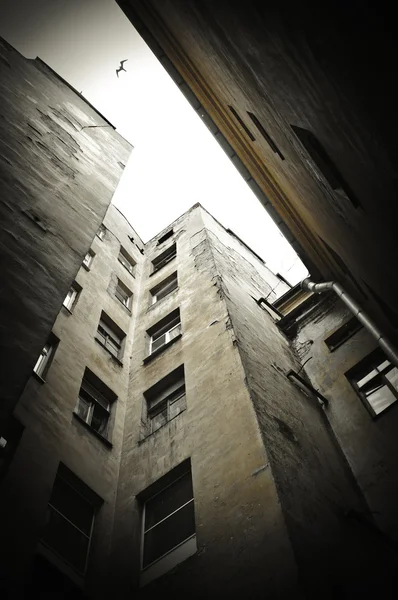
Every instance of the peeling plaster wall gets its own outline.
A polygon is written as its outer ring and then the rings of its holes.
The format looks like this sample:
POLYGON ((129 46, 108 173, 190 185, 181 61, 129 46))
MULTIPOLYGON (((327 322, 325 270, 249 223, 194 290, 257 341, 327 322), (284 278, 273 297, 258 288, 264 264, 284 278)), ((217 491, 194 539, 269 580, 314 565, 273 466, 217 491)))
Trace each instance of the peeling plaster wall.
MULTIPOLYGON (((141 506, 136 496, 182 461, 191 457, 198 552, 169 573, 142 588, 139 597, 148 598, 163 596, 204 598, 241 597, 256 598, 266 590, 269 597, 282 598, 300 597, 297 587, 297 572, 272 473, 246 383, 245 376, 228 313, 224 294, 219 285, 220 279, 205 226, 215 227, 215 222, 199 207, 195 207, 172 225, 175 235, 161 246, 157 247, 158 235, 146 245, 145 252, 148 261, 144 266, 134 345, 117 501, 113 559, 110 569, 115 597, 127 597, 138 585, 140 560, 141 506), (156 432, 143 439, 144 391, 181 364, 185 365, 187 409, 156 432), (143 366, 143 360, 147 354, 145 330, 178 306, 181 314, 182 337, 154 359, 143 366), (178 274, 179 288, 155 305, 149 306, 149 290, 176 270, 178 274), (173 241, 177 242, 177 257, 157 273, 150 276, 150 261, 173 241)), ((259 289, 262 295, 280 280, 269 272, 269 283, 263 282, 259 289)))
POLYGON ((398 501, 398 441, 396 433, 398 426, 398 408, 397 404, 374 420, 346 378, 345 373, 378 347, 373 337, 363 328, 332 353, 323 341, 353 316, 345 306, 336 299, 334 295, 325 297, 322 294, 316 307, 298 321, 298 331, 294 344, 301 354, 303 362, 308 360, 305 366, 305 370, 312 383, 330 401, 326 414, 377 523, 385 533, 398 542, 398 523, 396 506, 398 501))
POLYGON ((132 147, 114 131, 113 127, 80 96, 40 60, 28 60, 0 39, 0 218, 2 225, 0 244, 0 266, 2 282, 0 293, 0 345, 2 372, 0 387, 0 423, 10 414, 26 383, 72 281, 106 212, 132 147))
MULTIPOLYGON (((266 269, 258 262, 256 270, 248 269, 247 252, 244 248, 237 249, 236 245, 221 227, 212 226, 208 234, 221 292, 225 297, 226 305, 262 436, 298 567, 300 580, 311 597, 335 598, 344 589, 353 594, 366 591, 368 585, 377 585, 387 563, 391 564, 391 548, 366 528, 353 525, 344 514, 349 510, 357 511, 371 519, 366 504, 320 407, 314 400, 305 396, 287 379, 286 374, 290 369, 298 371, 301 365, 285 336, 278 330, 271 317, 251 299, 255 288, 261 287, 267 279, 266 269)), ((319 361, 314 369, 321 368, 319 361)))
POLYGON ((128 391, 130 357, 134 342, 134 327, 143 257, 129 237, 133 236, 139 247, 143 246, 142 241, 117 209, 111 205, 103 221, 107 229, 103 242, 96 235, 91 248, 96 253, 90 270, 79 269, 76 279, 82 290, 72 313, 63 307, 56 320, 52 330, 60 341, 44 383, 32 374, 14 414, 25 428, 13 461, 0 487, 0 529, 2 533, 2 553, 0 581, 12 581, 14 597, 21 597, 21 586, 25 586, 33 554, 45 522, 48 502, 60 460, 104 501, 96 519, 86 580, 86 590, 98 599, 106 595, 107 573, 112 533, 116 493, 128 391), (73 415, 84 371, 88 366, 118 397, 111 409, 111 447, 107 446, 73 415), (102 309, 127 333, 122 366, 118 364, 108 352, 94 340, 102 309), (110 284, 115 277, 120 278, 135 295, 131 313, 114 297, 114 290, 110 284), (117 260, 121 243, 137 263, 134 277, 117 260))

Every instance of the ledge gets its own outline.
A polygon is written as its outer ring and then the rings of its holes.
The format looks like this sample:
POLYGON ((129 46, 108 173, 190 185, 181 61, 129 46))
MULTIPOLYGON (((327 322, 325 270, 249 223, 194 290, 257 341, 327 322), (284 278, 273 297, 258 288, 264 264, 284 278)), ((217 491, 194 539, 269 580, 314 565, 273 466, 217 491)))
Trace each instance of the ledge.
POLYGON ((46 380, 44 379, 34 371, 32 371, 32 374, 35 379, 41 383, 44 384, 46 383, 46 380))
POLYGON ((62 305, 61 310, 63 310, 72 315, 74 313, 71 310, 64 305, 62 305))
POLYGON ((112 449, 113 445, 110 441, 95 430, 87 423, 75 412, 73 412, 73 417, 79 421, 82 425, 94 435, 106 446, 110 449, 112 449))
POLYGON ((114 356, 114 355, 99 339, 95 337, 94 339, 111 357, 119 366, 123 367, 123 363, 121 360, 114 356))
POLYGON ((158 301, 152 304, 147 308, 146 313, 147 313, 154 309, 161 304, 168 298, 170 298, 173 294, 179 290, 179 287, 177 287, 168 294, 162 298, 158 301))
POLYGON ((83 262, 81 266, 87 271, 90 271, 90 267, 86 265, 85 265, 83 262))
POLYGON ((153 276, 154 275, 159 272, 173 261, 176 257, 175 255, 171 260, 166 263, 159 268, 155 270, 151 273, 150 272, 149 277, 153 276))
POLYGON ((158 349, 154 352, 145 358, 144 357, 143 364, 145 365, 152 361, 155 358, 163 352, 182 337, 182 334, 178 334, 175 338, 166 344, 165 344, 158 349))
POLYGON ((187 410, 187 407, 183 408, 180 412, 165 423, 155 431, 148 434, 142 438, 138 441, 138 445, 140 445, 146 442, 151 437, 156 435, 158 431, 160 431, 165 427, 168 425, 184 412, 187 410))

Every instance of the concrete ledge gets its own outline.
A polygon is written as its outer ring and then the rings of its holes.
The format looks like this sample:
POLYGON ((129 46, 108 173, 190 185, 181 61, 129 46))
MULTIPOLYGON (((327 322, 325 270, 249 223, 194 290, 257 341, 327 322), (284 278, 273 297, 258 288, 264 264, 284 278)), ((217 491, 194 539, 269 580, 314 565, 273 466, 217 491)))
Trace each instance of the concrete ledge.
POLYGON ((79 421, 79 422, 102 442, 106 446, 110 449, 112 449, 113 445, 110 441, 95 430, 87 423, 75 412, 73 412, 73 417, 79 421))
POLYGON ((179 334, 169 342, 165 344, 154 352, 148 356, 143 360, 143 364, 146 364, 150 362, 173 344, 182 337, 182 334, 179 334))

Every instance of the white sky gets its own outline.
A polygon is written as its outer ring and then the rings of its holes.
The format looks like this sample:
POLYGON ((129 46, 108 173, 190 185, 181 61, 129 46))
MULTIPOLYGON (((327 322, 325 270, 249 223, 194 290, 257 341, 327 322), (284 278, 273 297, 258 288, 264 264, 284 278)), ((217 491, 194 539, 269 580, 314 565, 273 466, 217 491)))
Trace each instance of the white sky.
POLYGON ((38 56, 85 96, 117 129, 135 147, 113 200, 146 242, 198 201, 225 226, 230 228, 264 259, 271 270, 281 272, 293 285, 308 275, 306 269, 218 144, 113 0, 0 0, 0 35, 25 56, 32 58, 38 56), (115 71, 121 59, 128 60, 118 80, 115 71))

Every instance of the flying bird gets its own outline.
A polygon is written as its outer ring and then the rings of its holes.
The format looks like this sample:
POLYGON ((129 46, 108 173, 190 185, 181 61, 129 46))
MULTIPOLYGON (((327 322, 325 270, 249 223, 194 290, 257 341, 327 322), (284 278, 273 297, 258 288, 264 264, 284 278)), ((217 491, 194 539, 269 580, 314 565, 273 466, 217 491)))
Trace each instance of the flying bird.
POLYGON ((128 72, 124 68, 123 66, 125 62, 127 62, 128 59, 127 59, 120 61, 120 66, 116 71, 117 77, 119 77, 119 72, 122 71, 128 72))

